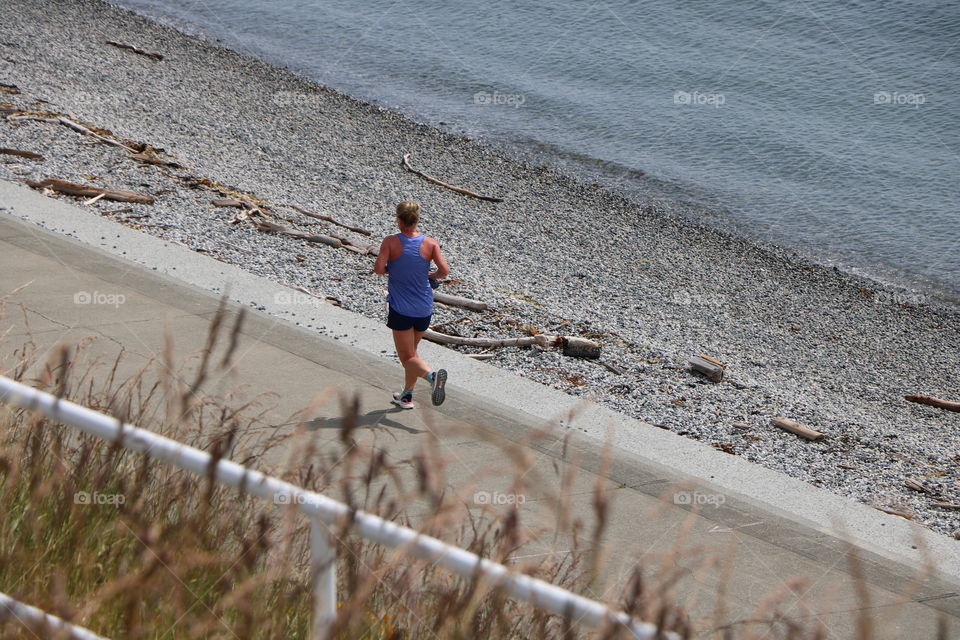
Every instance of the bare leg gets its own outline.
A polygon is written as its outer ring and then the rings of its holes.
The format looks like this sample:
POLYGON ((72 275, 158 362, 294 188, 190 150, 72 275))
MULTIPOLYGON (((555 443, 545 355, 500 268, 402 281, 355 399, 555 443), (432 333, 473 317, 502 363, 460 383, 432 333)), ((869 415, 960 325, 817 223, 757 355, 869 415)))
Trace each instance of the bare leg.
POLYGON ((424 332, 418 332, 412 329, 401 331, 393 330, 394 341, 398 356, 405 370, 405 379, 404 388, 412 390, 417 380, 430 371, 429 366, 417 353, 417 346, 424 332))

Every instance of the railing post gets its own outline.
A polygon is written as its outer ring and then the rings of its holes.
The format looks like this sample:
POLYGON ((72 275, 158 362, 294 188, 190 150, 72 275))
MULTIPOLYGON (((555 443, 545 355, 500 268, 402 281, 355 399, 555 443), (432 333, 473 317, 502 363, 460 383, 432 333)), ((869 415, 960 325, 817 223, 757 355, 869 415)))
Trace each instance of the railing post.
POLYGON ((325 524, 316 518, 310 518, 311 564, 311 574, 313 582, 313 593, 314 607, 312 640, 330 640, 330 634, 337 615, 336 552, 336 547, 325 524))

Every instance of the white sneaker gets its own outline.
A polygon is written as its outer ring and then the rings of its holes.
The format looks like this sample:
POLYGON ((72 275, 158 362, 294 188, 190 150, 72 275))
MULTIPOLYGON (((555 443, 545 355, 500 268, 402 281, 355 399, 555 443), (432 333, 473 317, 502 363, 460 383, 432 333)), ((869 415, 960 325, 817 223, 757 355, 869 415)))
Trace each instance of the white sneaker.
POLYGON ((412 398, 412 394, 404 396, 402 392, 395 392, 393 396, 392 404, 396 405, 402 409, 411 409, 416 408, 412 398))

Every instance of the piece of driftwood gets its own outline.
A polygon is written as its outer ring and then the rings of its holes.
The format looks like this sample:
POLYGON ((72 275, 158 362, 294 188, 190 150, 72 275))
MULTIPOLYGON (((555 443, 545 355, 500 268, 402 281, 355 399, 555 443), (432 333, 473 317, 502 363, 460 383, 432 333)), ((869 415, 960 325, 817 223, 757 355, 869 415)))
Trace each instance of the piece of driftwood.
POLYGON ((297 291, 301 292, 309 296, 319 299, 325 299, 318 295, 313 293, 305 288, 301 286, 293 286, 292 288, 297 291))
POLYGON ((599 364, 608 370, 616 375, 622 375, 624 372, 624 370, 614 364, 601 361, 598 361, 598 365, 599 364))
POLYGON ((874 508, 888 514, 898 516, 905 519, 909 520, 913 520, 914 518, 913 514, 908 511, 879 506, 874 505, 874 508))
POLYGON ((32 121, 48 123, 58 123, 58 118, 40 115, 33 112, 21 110, 17 110, 6 118, 9 122, 32 121))
POLYGON ((960 402, 954 402, 923 394, 916 394, 904 396, 905 400, 916 403, 923 404, 955 412, 960 412, 960 402))
POLYGON ((916 491, 923 493, 931 494, 935 493, 933 490, 920 481, 912 478, 908 478, 905 482, 905 485, 909 488, 916 491))
POLYGON ((451 185, 420 171, 414 168, 410 165, 409 160, 411 154, 409 153, 403 155, 402 166, 409 171, 432 183, 443 187, 458 193, 485 201, 496 202, 502 202, 504 199, 489 196, 485 196, 464 188, 451 185))
POLYGON ((797 422, 784 417, 773 417, 771 420, 772 424, 780 428, 812 441, 816 441, 823 438, 824 434, 801 424, 797 422))
POLYGON ((726 368, 726 364, 712 357, 701 353, 699 357, 720 367, 726 368))
POLYGON ((241 208, 245 205, 241 201, 234 198, 220 198, 212 201, 212 204, 217 207, 230 207, 241 208))
POLYGON ((723 378, 725 368, 714 361, 708 360, 701 356, 694 356, 687 361, 690 368, 704 375, 713 382, 720 382, 723 378))
POLYGON ((40 154, 28 151, 8 148, 0 148, 0 155, 6 155, 35 160, 42 161, 46 159, 40 154))
POLYGON ((164 56, 158 53, 147 51, 134 46, 117 42, 110 40, 105 40, 106 44, 119 48, 129 50, 141 55, 160 61, 164 60, 164 56))
POLYGON ((477 360, 489 360, 496 356, 492 353, 476 353, 472 354, 463 354, 468 357, 477 360))
POLYGON ((342 245, 338 239, 323 235, 317 234, 313 234, 284 226, 264 219, 258 216, 250 216, 249 219, 256 228, 261 231, 274 232, 294 237, 300 238, 306 241, 314 243, 321 243, 339 249, 342 245))
POLYGON ((350 238, 332 234, 330 236, 340 241, 344 249, 346 249, 362 255, 368 254, 372 246, 370 243, 358 244, 350 238))
POLYGON ((104 199, 116 201, 143 204, 152 204, 156 201, 152 196, 124 190, 108 189, 74 183, 58 179, 48 178, 40 181, 25 181, 29 186, 35 189, 50 189, 64 194, 88 197, 92 197, 102 195, 104 199))
POLYGON ((146 151, 132 154, 130 158, 140 162, 153 165, 174 168, 183 168, 183 165, 175 161, 161 158, 153 149, 146 151))
POLYGON ((98 139, 103 142, 126 150, 134 154, 140 153, 137 150, 127 146, 118 141, 110 139, 95 132, 90 129, 63 116, 60 116, 50 121, 59 123, 75 131, 98 139))
POLYGON ((286 206, 297 211, 305 216, 320 220, 325 221, 363 235, 371 236, 373 232, 360 228, 351 226, 340 222, 329 216, 312 212, 291 204, 286 206))
POLYGON ((478 301, 434 291, 433 296, 435 301, 446 305, 469 309, 476 311, 483 311, 488 309, 488 305, 484 302, 478 301))
POLYGON ((601 349, 600 345, 588 339, 576 337, 562 337, 562 352, 564 356, 592 359, 596 359, 600 357, 601 353, 601 349))
POLYGON ((600 345, 585 338, 549 335, 543 334, 513 338, 470 338, 450 335, 441 333, 428 329, 423 338, 441 344, 461 346, 469 346, 481 348, 495 348, 515 346, 532 346, 536 345, 544 348, 555 347, 562 347, 564 355, 575 357, 598 357, 600 352, 600 345))
POLYGON ((954 503, 936 502, 932 502, 931 506, 942 509, 960 511, 960 504, 954 503))

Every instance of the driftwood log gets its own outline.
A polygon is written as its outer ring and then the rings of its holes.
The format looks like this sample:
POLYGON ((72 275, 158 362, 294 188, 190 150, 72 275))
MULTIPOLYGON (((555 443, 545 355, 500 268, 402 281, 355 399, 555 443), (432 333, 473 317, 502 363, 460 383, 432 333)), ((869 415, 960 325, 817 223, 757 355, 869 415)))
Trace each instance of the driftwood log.
POLYGON ((801 424, 797 422, 784 417, 775 417, 771 419, 772 424, 780 428, 812 441, 816 441, 825 437, 824 434, 801 424))
POLYGON ((325 221, 363 235, 371 236, 373 232, 360 228, 351 226, 340 222, 329 216, 312 212, 304 209, 296 205, 285 205, 288 207, 297 211, 305 216, 320 220, 325 221))
POLYGON ((713 382, 720 382, 723 378, 725 370, 725 365, 714 359, 702 355, 693 357, 688 360, 688 364, 690 368, 704 375, 713 382))
POLYGON ((495 348, 515 346, 539 346, 544 348, 555 347, 562 347, 564 355, 575 357, 586 357, 590 358, 599 357, 600 351, 600 345, 585 338, 562 336, 556 336, 543 334, 513 338, 469 338, 444 334, 428 329, 422 337, 435 343, 460 346, 469 346, 481 348, 495 348))
POLYGON ((243 202, 234 198, 219 198, 221 199, 216 199, 211 202, 214 206, 219 207, 226 207, 243 208, 244 204, 243 202))
POLYGON ((96 138, 103 142, 126 150, 134 154, 138 153, 137 150, 127 146, 118 141, 108 138, 97 133, 88 128, 65 117, 59 116, 52 122, 57 122, 69 128, 82 134, 96 138))
POLYGON ((248 218, 258 230, 268 232, 274 232, 302 239, 314 243, 321 243, 335 248, 339 248, 343 245, 338 239, 323 235, 306 232, 291 228, 272 222, 266 220, 260 217, 251 216, 248 218))
POLYGON ((50 189, 64 194, 88 197, 102 196, 104 199, 122 202, 145 204, 152 204, 156 201, 152 196, 124 190, 108 189, 74 183, 58 179, 49 178, 39 181, 24 181, 31 187, 35 189, 50 189))
POLYGON ((908 478, 905 482, 905 486, 915 491, 923 493, 932 494, 937 493, 921 481, 913 478, 908 478))
POLYGON ((174 168, 183 168, 183 165, 174 160, 167 160, 160 157, 156 152, 150 149, 143 152, 131 154, 131 159, 144 163, 159 166, 174 168))
POLYGON ((952 402, 928 395, 918 394, 904 396, 905 400, 916 403, 923 404, 955 412, 960 412, 960 402, 952 402))
POLYGON ((421 177, 427 181, 464 195, 476 198, 481 200, 493 202, 502 202, 504 199, 489 196, 485 196, 464 188, 451 185, 429 175, 414 168, 410 165, 409 160, 411 154, 408 153, 403 155, 402 164, 403 167, 412 173, 421 177))
POLYGON ((158 53, 149 52, 134 46, 121 43, 110 40, 105 40, 106 44, 119 48, 129 50, 141 55, 160 61, 164 60, 164 56, 158 53))
POLYGON ((340 241, 343 247, 348 250, 363 255, 376 255, 375 250, 378 252, 378 247, 368 243, 363 243, 359 244, 350 238, 331 234, 330 236, 340 241))
POLYGON ((908 511, 901 509, 897 509, 886 507, 874 505, 874 508, 882 512, 909 520, 914 520, 914 514, 908 511))
POLYGON ((0 148, 0 155, 6 155, 35 160, 43 161, 45 158, 40 154, 28 151, 6 148, 0 148))
POLYGON ((483 311, 488 309, 487 303, 442 293, 434 290, 433 296, 435 301, 446 305, 469 309, 476 311, 483 311))

